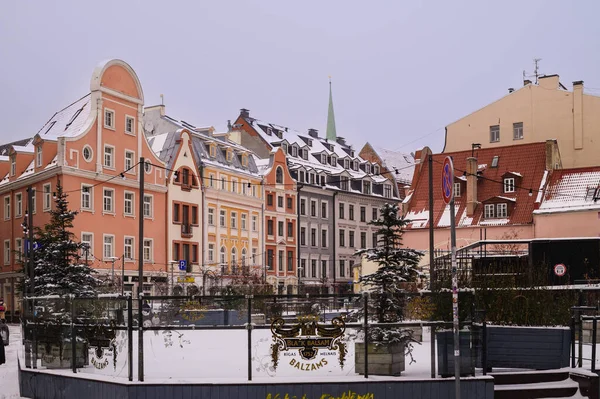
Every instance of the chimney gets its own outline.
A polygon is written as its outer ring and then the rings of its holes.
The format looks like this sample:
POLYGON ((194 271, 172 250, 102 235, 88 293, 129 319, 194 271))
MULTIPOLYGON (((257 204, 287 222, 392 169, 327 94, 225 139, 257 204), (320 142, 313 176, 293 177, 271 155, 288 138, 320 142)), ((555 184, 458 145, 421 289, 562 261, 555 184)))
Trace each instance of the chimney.
POLYGON ((553 139, 548 139, 550 140, 546 140, 545 146, 546 160, 546 170, 549 171, 562 168, 562 164, 560 158, 557 142, 553 139))
POLYGON ((573 84, 573 139, 574 137, 573 145, 575 150, 583 149, 583 134, 584 136, 583 127, 583 81, 574 81, 573 84))
POLYGON ((514 92, 514 88, 509 88, 508 90, 509 94, 514 92))
POLYGON ((240 109, 240 116, 245 118, 249 118, 250 116, 250 111, 247 109, 244 108, 240 109))
POLYGON ((477 207, 478 202, 477 199, 477 184, 478 180, 477 173, 477 158, 473 157, 469 157, 467 160, 467 166, 466 170, 467 176, 467 182, 466 186, 467 196, 467 216, 472 217, 477 207))
POLYGON ((346 143, 344 138, 339 136, 336 139, 337 143, 343 146, 346 146, 346 143))
POLYGON ((539 80, 539 86, 545 89, 551 89, 555 90, 559 89, 559 75, 555 74, 553 75, 548 75, 540 76, 538 82, 539 80))
POLYGON ((314 138, 318 138, 318 130, 311 128, 309 128, 308 131, 309 136, 314 138))
POLYGON ((523 85, 526 86, 531 84, 532 83, 531 80, 527 79, 526 79, 523 81, 523 85))

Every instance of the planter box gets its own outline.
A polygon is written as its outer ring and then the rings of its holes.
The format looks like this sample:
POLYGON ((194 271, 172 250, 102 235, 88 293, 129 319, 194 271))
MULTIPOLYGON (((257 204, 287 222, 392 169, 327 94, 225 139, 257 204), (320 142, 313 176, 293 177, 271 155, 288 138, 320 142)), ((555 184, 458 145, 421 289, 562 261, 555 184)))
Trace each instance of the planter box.
MULTIPOLYGON (((60 347, 58 344, 51 344, 49 348, 45 345, 38 345, 38 359, 41 359, 42 366, 51 369, 66 369, 71 368, 72 349, 70 342, 63 342, 62 355, 61 358, 60 347)), ((76 367, 81 368, 89 364, 87 345, 83 343, 77 343, 76 352, 76 367)))
MULTIPOLYGON (((443 377, 449 377, 454 376, 455 371, 454 364, 454 340, 453 331, 441 331, 436 333, 437 352, 438 374, 443 377)), ((467 376, 475 374, 475 361, 474 356, 477 352, 471 348, 471 331, 467 330, 460 330, 459 335, 460 361, 460 376, 467 376)))
POLYGON ((569 358, 571 333, 569 328, 543 327, 519 327, 487 326, 487 363, 489 367, 510 368, 521 368, 541 370, 550 369, 556 369, 569 366, 569 358))
MULTIPOLYGON (((374 375, 384 375, 399 376, 405 369, 405 346, 402 344, 394 344, 390 345, 382 344, 378 345, 374 344, 368 344, 368 373, 374 375)), ((358 374, 364 374, 365 365, 364 361, 365 343, 356 342, 355 345, 355 369, 358 374)))

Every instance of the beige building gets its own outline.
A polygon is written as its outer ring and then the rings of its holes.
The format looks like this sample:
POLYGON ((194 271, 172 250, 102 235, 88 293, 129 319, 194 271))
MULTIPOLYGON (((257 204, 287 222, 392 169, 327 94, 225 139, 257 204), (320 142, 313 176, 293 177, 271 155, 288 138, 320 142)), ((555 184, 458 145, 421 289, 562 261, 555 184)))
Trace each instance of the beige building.
POLYGON ((600 129, 600 97, 585 94, 583 81, 573 82, 573 91, 569 91, 560 83, 558 75, 541 76, 537 85, 526 80, 524 86, 517 90, 510 89, 506 96, 462 118, 446 127, 446 139, 444 153, 471 149, 471 143, 479 143, 484 148, 501 147, 517 144, 543 142, 548 139, 557 139, 563 167, 568 168, 598 165, 597 155, 600 151, 600 140, 594 139, 600 129))

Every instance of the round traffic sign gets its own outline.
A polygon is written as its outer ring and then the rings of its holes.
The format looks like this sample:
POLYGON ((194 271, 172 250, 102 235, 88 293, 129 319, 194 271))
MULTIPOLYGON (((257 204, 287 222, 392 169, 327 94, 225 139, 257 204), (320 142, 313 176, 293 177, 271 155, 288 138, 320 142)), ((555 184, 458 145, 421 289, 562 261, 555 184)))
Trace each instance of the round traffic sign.
POLYGON ((453 192, 454 172, 453 163, 451 158, 449 156, 445 158, 442 169, 442 186, 441 184, 442 192, 442 196, 445 203, 448 204, 452 201, 453 197, 453 192))
POLYGON ((555 275, 560 277, 565 275, 566 273, 567 268, 566 267, 564 264, 556 264, 554 267, 554 271, 555 275))

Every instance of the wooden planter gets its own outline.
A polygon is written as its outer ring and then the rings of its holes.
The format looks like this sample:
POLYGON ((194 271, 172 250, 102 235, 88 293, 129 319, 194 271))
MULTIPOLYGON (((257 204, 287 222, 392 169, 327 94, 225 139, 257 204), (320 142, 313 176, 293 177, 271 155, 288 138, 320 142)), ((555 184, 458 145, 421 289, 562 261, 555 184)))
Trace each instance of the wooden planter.
MULTIPOLYGON (((396 344, 368 344, 368 370, 369 374, 378 375, 382 375, 399 376, 405 369, 405 344, 394 343, 396 344)), ((357 342, 355 345, 355 371, 359 374, 364 374, 365 364, 364 354, 365 352, 365 344, 357 342)))

